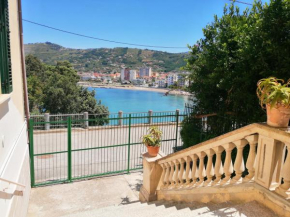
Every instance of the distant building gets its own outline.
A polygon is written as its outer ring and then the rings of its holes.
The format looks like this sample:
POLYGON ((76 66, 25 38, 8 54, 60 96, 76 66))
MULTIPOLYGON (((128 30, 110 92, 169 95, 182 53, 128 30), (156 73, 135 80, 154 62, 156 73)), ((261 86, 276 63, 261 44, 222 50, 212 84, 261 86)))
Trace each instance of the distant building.
POLYGON ((121 80, 122 82, 126 80, 126 81, 130 81, 130 69, 128 68, 124 68, 126 69, 122 69, 121 72, 121 80))
POLYGON ((130 81, 132 81, 136 79, 137 72, 135 71, 137 70, 130 70, 130 81))
POLYGON ((106 76, 102 77, 103 84, 104 83, 111 84, 112 82, 111 76, 106 76))
POLYGON ((81 80, 84 81, 92 80, 96 80, 96 78, 95 73, 91 73, 87 72, 89 73, 80 73, 79 75, 81 80))
POLYGON ((138 79, 131 80, 133 81, 131 82, 135 85, 145 85, 146 83, 146 81, 144 79, 140 78, 138 79))
POLYGON ((151 67, 142 67, 144 68, 140 68, 139 73, 139 77, 142 78, 145 76, 151 77, 152 75, 152 71, 151 67))
POLYGON ((158 87, 161 88, 166 88, 167 86, 167 80, 165 79, 160 79, 162 80, 158 80, 154 82, 157 83, 158 87))
POLYGON ((189 86, 189 82, 188 75, 184 74, 179 74, 178 77, 178 83, 177 81, 178 85, 178 86, 183 87, 188 87, 189 86))
POLYGON ((167 85, 168 87, 173 85, 174 83, 178 81, 178 75, 174 73, 170 73, 167 77, 167 85))

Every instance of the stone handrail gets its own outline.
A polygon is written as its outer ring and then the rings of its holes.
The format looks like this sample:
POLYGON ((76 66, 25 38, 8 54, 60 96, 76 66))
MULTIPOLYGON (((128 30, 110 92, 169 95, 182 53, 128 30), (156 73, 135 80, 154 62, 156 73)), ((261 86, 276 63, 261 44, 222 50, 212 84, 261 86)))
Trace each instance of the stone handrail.
MULTIPOLYGON (((147 167, 150 168, 159 168, 160 174, 149 171, 157 178, 159 178, 158 183, 155 187, 156 190, 168 190, 191 189, 210 186, 221 186, 249 182, 254 182, 268 189, 275 190, 275 192, 287 199, 290 197, 290 155, 286 154, 290 149, 290 133, 286 130, 270 127, 265 124, 252 124, 194 146, 164 157, 160 156, 155 162, 155 167, 147 167), (249 144, 249 151, 247 159, 244 159, 244 147, 249 144), (237 151, 233 152, 234 148, 237 151)), ((146 164, 146 159, 143 160, 144 164, 146 164)), ((142 183, 146 183, 145 179, 142 183)), ((147 174, 145 169, 144 174, 147 174)))

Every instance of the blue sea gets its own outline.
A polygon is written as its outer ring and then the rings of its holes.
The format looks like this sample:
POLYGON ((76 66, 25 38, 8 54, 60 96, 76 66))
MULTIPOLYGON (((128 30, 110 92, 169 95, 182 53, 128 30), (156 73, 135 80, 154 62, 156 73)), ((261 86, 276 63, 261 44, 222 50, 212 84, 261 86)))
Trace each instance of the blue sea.
POLYGON ((170 111, 174 111, 178 108, 182 113, 185 104, 188 100, 188 96, 182 96, 172 95, 164 96, 164 93, 155 92, 151 91, 133 90, 120 89, 98 88, 89 88, 89 90, 95 90, 96 92, 95 98, 98 100, 101 100, 102 104, 109 108, 110 113, 116 113, 119 111, 123 111, 124 113, 135 112, 147 112, 151 109, 153 112, 170 111))

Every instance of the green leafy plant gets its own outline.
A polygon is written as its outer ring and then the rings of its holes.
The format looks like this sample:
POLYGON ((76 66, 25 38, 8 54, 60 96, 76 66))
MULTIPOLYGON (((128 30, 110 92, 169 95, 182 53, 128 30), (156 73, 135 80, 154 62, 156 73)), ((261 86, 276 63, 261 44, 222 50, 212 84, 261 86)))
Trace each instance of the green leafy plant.
POLYGON ((142 136, 142 142, 145 146, 160 147, 162 132, 158 127, 154 126, 149 128, 149 134, 142 136))
POLYGON ((290 82, 290 78, 286 84, 283 79, 278 79, 274 77, 268 77, 270 78, 265 78, 258 81, 257 86, 257 95, 260 101, 261 108, 265 108, 265 105, 269 104, 271 108, 279 106, 290 107, 290 86, 289 88, 290 82))

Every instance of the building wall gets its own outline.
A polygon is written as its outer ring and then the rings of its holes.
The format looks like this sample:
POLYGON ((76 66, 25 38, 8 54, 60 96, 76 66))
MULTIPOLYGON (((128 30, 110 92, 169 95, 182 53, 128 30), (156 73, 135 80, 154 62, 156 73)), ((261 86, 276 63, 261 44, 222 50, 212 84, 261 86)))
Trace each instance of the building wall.
POLYGON ((0 94, 0 173, 0 177, 8 180, 26 185, 23 196, 18 196, 12 195, 15 189, 20 190, 22 187, 17 187, 13 184, 9 184, 0 180, 0 217, 12 216, 19 217, 26 216, 28 206, 30 191, 29 148, 28 150, 27 137, 27 131, 24 112, 24 104, 21 62, 21 51, 19 35, 18 10, 17 0, 9 0, 9 18, 10 24, 11 50, 12 68, 13 90, 12 94, 6 95, 0 94), (6 188, 5 192, 2 191, 6 188))
POLYGON ((139 75, 141 78, 145 76, 151 77, 152 75, 152 71, 151 67, 147 68, 147 67, 143 68, 140 68, 139 73, 139 75))
POLYGON ((168 86, 170 86, 174 84, 174 83, 178 81, 178 76, 175 74, 169 74, 167 78, 167 82, 168 86))
POLYGON ((121 79, 122 81, 126 80, 129 81, 130 79, 130 69, 128 68, 124 68, 126 69, 122 69, 121 72, 121 79))
POLYGON ((130 81, 132 81, 136 79, 136 70, 130 70, 130 81))

